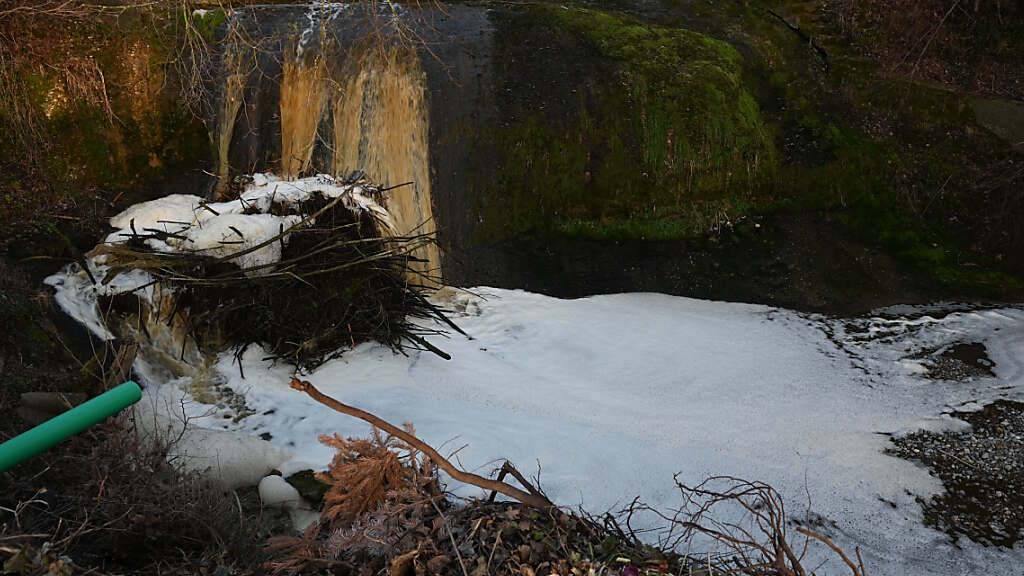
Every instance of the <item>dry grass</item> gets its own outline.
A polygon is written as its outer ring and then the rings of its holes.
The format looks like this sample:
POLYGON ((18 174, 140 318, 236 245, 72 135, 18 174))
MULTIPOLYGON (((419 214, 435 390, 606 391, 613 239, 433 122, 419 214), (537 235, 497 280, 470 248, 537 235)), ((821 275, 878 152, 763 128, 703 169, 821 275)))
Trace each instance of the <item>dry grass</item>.
POLYGON ((223 567, 233 574, 256 574, 263 557, 260 544, 270 533, 285 529, 279 518, 261 513, 254 492, 226 492, 194 475, 179 474, 167 461, 166 448, 140 444, 132 430, 112 423, 86 433, 1 476, 0 511, 4 526, 0 530, 0 558, 19 565, 18 574, 44 574, 55 565, 62 567, 53 574, 197 574, 223 567))
POLYGON ((1020 32, 1024 22, 1024 4, 1011 0, 836 0, 822 3, 823 10, 833 18, 848 40, 862 50, 876 57, 888 71, 945 86, 1017 99, 1024 97, 1024 63, 1019 55, 1024 46, 1020 32))

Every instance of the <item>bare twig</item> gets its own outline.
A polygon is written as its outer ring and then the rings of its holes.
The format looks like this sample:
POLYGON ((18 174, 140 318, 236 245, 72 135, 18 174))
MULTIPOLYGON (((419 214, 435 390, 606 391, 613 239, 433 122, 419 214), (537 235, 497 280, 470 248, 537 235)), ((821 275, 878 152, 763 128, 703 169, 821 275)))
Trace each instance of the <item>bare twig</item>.
POLYGON ((831 538, 818 533, 803 527, 797 527, 796 531, 810 538, 821 542, 838 555, 851 571, 854 576, 866 576, 860 554, 859 548, 856 549, 857 561, 856 563, 851 560, 844 550, 834 543, 831 538))

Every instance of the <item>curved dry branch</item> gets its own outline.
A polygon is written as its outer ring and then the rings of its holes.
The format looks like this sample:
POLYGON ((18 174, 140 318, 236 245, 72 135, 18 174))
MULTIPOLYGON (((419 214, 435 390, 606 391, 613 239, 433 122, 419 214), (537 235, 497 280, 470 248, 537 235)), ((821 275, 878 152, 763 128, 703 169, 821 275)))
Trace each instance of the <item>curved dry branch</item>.
POLYGON ((549 509, 555 507, 548 499, 538 493, 530 493, 498 481, 460 470, 429 445, 407 431, 363 410, 343 403, 321 392, 309 382, 294 377, 291 382, 291 387, 305 393, 318 402, 336 411, 362 420, 400 439, 425 454, 438 466, 456 480, 488 490, 497 492, 514 499, 525 505, 540 509, 549 509))
POLYGON ((856 563, 846 554, 844 550, 834 543, 832 539, 826 536, 803 527, 797 527, 796 531, 809 538, 821 542, 838 555, 851 571, 854 576, 866 576, 866 572, 861 558, 859 549, 856 550, 857 558, 856 563))

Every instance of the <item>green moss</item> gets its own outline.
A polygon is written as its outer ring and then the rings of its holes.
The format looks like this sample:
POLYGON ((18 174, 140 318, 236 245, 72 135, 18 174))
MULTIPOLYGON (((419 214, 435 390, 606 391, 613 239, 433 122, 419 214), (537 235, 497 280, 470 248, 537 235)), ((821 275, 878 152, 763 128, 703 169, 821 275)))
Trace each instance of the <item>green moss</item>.
POLYGON ((654 220, 667 219, 654 238, 693 232, 700 219, 690 217, 710 203, 742 204, 759 189, 774 169, 775 153, 770 134, 762 123, 758 103, 743 84, 743 60, 731 45, 688 30, 655 26, 603 11, 542 5, 529 7, 504 24, 497 61, 507 63, 503 71, 512 114, 494 133, 487 133, 504 156, 498 177, 480 185, 481 211, 495 236, 527 230, 556 230, 576 234, 612 225, 615 235, 647 236, 654 220), (515 52, 518 46, 538 42, 558 47, 563 53, 543 71, 524 70, 515 52), (532 78, 542 73, 552 77, 543 94, 517 84, 516 78, 532 78), (603 222, 597 228, 580 222, 603 222))
POLYGON ((865 105, 893 110, 898 124, 893 134, 867 144, 862 138, 836 141, 839 153, 854 157, 846 176, 850 182, 866 184, 858 188, 849 186, 844 197, 845 221, 857 235, 882 246, 912 269, 919 271, 944 288, 967 296, 998 297, 1024 287, 1020 279, 999 271, 995 262, 983 254, 966 249, 969 234, 960 226, 950 227, 946 216, 952 213, 966 219, 979 206, 966 206, 951 198, 935 198, 944 189, 970 189, 973 184, 971 174, 973 161, 998 153, 989 140, 973 138, 966 132, 974 124, 969 109, 960 97, 952 93, 898 81, 876 79, 859 94, 865 105))
MULTIPOLYGON (((72 191, 95 187, 111 190, 125 190, 162 177, 167 167, 186 162, 194 164, 207 156, 207 139, 201 123, 182 107, 167 56, 173 53, 174 12, 128 11, 116 18, 96 20, 71 31, 38 62, 22 62, 21 86, 46 142, 43 166, 52 186, 59 191, 72 191), (87 75, 73 80, 77 85, 67 86, 59 66, 49 66, 46 58, 62 61, 68 58, 88 58, 102 73, 102 92, 97 79, 87 75)), ((19 152, 15 145, 0 149, 8 163, 17 164, 19 152)), ((10 114, 0 102, 0 117, 10 114)))
POLYGON ((756 212, 786 218, 786 213, 823 213, 840 229, 835 236, 853 244, 883 247, 916 281, 944 287, 943 293, 984 296, 1021 286, 1020 280, 996 271, 999 263, 978 253, 975 240, 949 219, 975 211, 964 191, 977 183, 977 167, 1006 155, 1006 147, 974 135, 980 130, 961 95, 892 79, 869 61, 848 55, 808 18, 805 28, 827 46, 830 70, 792 32, 755 4, 714 9, 701 25, 727 35, 734 44, 745 46, 743 58, 730 44, 684 28, 698 21, 689 9, 663 28, 607 11, 549 6, 526 8, 518 18, 500 24, 497 56, 502 110, 511 111, 487 135, 504 154, 502 163, 474 184, 474 197, 480 198, 485 230, 493 236, 528 230, 595 239, 675 239, 701 233, 716 222, 756 212), (531 59, 544 61, 544 70, 523 65, 531 59), (527 78, 532 86, 522 87, 513 78, 527 78))
POLYGON ((644 219, 635 218, 626 220, 615 220, 607 222, 580 220, 570 220, 560 225, 559 231, 567 237, 603 240, 632 240, 636 239, 654 241, 671 240, 686 237, 692 233, 691 228, 681 221, 664 219, 644 219))
POLYGON ((964 248, 970 242, 961 228, 948 226, 948 214, 968 214, 972 208, 958 204, 954 190, 971 189, 971 166, 1004 153, 993 146, 992 139, 973 137, 974 118, 964 98, 954 93, 895 79, 878 71, 872 62, 846 55, 842 46, 828 45, 832 66, 828 74, 819 74, 820 64, 787 30, 755 14, 747 14, 742 27, 753 50, 759 97, 784 103, 767 121, 788 146, 775 177, 771 202, 761 202, 759 210, 828 211, 836 214, 840 223, 860 241, 884 248, 908 269, 935 284, 964 295, 995 296, 1000 290, 1020 288, 1021 280, 996 271, 996 262, 964 248), (938 190, 950 191, 945 197, 934 198, 938 190))
POLYGON ((634 120, 641 135, 643 165, 659 188, 668 193, 718 194, 730 187, 730 176, 754 166, 769 165, 774 150, 765 133, 757 103, 742 82, 742 57, 729 44, 686 29, 648 25, 620 16, 595 10, 548 8, 551 20, 567 28, 593 47, 604 57, 616 61, 620 83, 637 114, 634 120))
POLYGON ((910 217, 892 195, 879 196, 861 196, 841 214, 841 221, 854 233, 881 246, 911 269, 924 275, 944 289, 964 296, 1000 298, 1024 289, 1024 280, 998 270, 989 257, 963 249, 961 240, 948 232, 924 220, 910 217))
POLYGON ((695 202, 685 208, 670 215, 646 214, 638 214, 628 218, 607 218, 598 220, 572 219, 562 222, 558 227, 558 232, 566 237, 602 240, 636 240, 659 241, 676 240, 700 236, 725 224, 737 221, 757 211, 755 204, 742 200, 721 199, 695 202))
POLYGON ((217 33, 220 28, 227 20, 227 14, 225 10, 220 8, 201 11, 193 11, 191 14, 191 23, 203 38, 208 42, 214 42, 217 38, 217 33))

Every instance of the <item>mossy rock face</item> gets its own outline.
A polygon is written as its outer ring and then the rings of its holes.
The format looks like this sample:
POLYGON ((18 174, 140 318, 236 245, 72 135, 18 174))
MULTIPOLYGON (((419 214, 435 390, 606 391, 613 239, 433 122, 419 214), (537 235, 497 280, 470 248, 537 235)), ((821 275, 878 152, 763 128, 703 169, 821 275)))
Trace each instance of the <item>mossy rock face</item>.
POLYGON ((676 237, 703 232, 715 216, 741 211, 774 169, 774 146, 763 125, 757 103, 743 83, 743 58, 728 44, 689 30, 650 25, 631 18, 597 10, 541 5, 496 15, 495 82, 501 125, 481 137, 492 139, 501 158, 497 174, 480 174, 491 179, 490 187, 481 181, 475 188, 486 235, 493 238, 525 231, 558 230, 572 235, 642 237, 647 234, 676 237), (649 227, 623 223, 630 219, 660 221, 649 227))
POLYGON ((0 249, 16 258, 43 255, 58 257, 74 256, 59 236, 66 235, 81 249, 94 245, 108 211, 129 203, 181 188, 180 183, 204 182, 202 171, 209 158, 209 140, 203 123, 183 104, 175 60, 180 55, 176 37, 181 15, 179 11, 144 10, 79 23, 66 30, 55 30, 47 23, 31 26, 25 33, 25 48, 8 62, 19 81, 11 86, 14 96, 0 101, 0 126, 12 136, 0 140, 0 213, 12 224, 0 232, 0 249))
MULTIPOLYGON (((35 123, 40 165, 51 185, 61 191, 94 188, 122 191, 163 178, 168 168, 196 165, 209 155, 204 125, 187 110, 181 100, 174 61, 179 57, 175 28, 180 12, 128 11, 117 17, 101 18, 75 26, 54 39, 45 27, 29 31, 32 41, 50 45, 14 62, 25 100, 18 105, 28 106, 35 123)), ((21 151, 10 141, 0 146, 5 161, 15 164, 21 151)), ((0 119, 11 120, 14 113, 0 102, 0 119)))
POLYGON ((459 101, 470 112, 454 114, 455 105, 438 106, 451 92, 438 85, 431 113, 435 192, 446 258, 446 278, 460 284, 520 287, 561 295, 644 289, 715 298, 729 297, 818 310, 857 310, 898 302, 952 298, 1016 298, 1024 283, 1000 271, 1024 270, 1020 233, 1012 215, 1024 213, 1012 182, 998 180, 1020 164, 1014 151, 979 126, 968 97, 885 75, 872 60, 856 55, 816 17, 799 18, 803 5, 775 6, 827 48, 827 61, 760 4, 672 1, 603 3, 601 10, 569 6, 492 7, 479 41, 466 42, 476 57, 451 67, 476 74, 462 76, 459 101), (718 252, 693 248, 727 236, 738 242, 737 254, 764 256, 770 263, 752 274, 735 274, 744 265, 718 252), (727 232, 738 223, 763 219, 778 230, 770 247, 727 232), (779 279, 806 287, 766 298, 760 286, 779 279), (651 269, 661 280, 621 276, 625 261, 631 269, 651 269), (795 247, 802 242, 833 243, 809 254, 795 247), (656 252, 665 260, 647 266, 636 261, 656 252), (676 270, 695 279, 688 283, 666 278, 676 270), (698 262, 683 272, 674 259, 698 262), (1014 205, 1005 218, 995 206, 1014 205), (773 252, 783 259, 778 267, 770 265, 773 252), (637 245, 626 259, 620 248, 637 245), (859 261, 834 259, 858 254, 859 261), (632 15, 609 11, 610 4, 632 15), (594 255, 614 252, 619 259, 594 255))
MULTIPOLYGON (((776 133, 779 158, 772 185, 756 207, 764 213, 828 213, 844 233, 838 236, 888 253, 915 284, 927 287, 915 293, 922 298, 981 298, 1016 299, 1024 284, 1014 273, 1013 245, 1024 238, 999 212, 1020 213, 1024 205, 1013 191, 1014 183, 1000 176, 1013 172, 1004 168, 1017 162, 1011 147, 984 131, 967 95, 896 77, 868 58, 861 57, 823 20, 803 13, 800 3, 785 3, 777 10, 802 23, 803 30, 827 47, 829 67, 824 66, 819 55, 778 22, 755 11, 737 14, 739 25, 716 24, 717 28, 737 31, 730 39, 744 48, 765 123, 776 133)), ((1016 270, 1024 270, 1024 259, 1017 259, 1016 270)))

